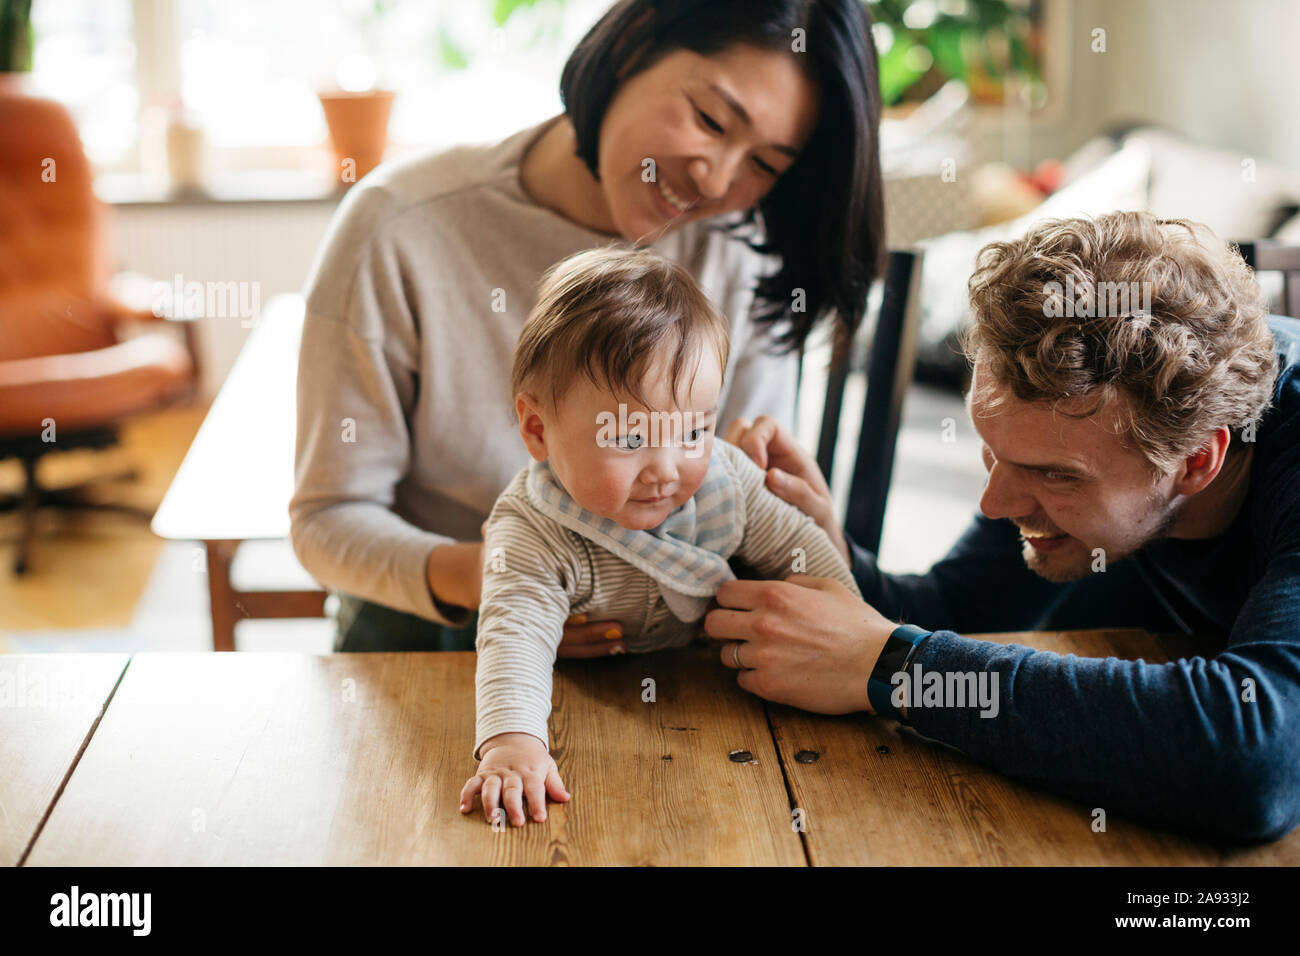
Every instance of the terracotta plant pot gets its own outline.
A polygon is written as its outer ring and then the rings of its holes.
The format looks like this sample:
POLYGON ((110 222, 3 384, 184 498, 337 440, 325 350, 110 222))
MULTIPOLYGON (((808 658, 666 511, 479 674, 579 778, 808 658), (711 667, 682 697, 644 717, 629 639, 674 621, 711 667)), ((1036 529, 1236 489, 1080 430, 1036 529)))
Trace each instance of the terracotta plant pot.
POLYGON ((373 90, 364 92, 331 91, 318 93, 323 108, 333 150, 337 159, 336 173, 340 182, 348 185, 362 178, 382 160, 387 143, 387 129, 395 92, 390 90, 373 90))

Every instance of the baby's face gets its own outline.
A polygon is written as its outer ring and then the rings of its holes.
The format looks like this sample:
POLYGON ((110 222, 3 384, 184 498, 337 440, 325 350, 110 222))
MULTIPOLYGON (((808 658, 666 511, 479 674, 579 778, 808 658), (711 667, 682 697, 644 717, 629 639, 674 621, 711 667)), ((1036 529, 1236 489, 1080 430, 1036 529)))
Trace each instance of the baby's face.
POLYGON ((557 479, 582 508, 632 530, 652 529, 695 494, 707 474, 715 429, 722 373, 715 350, 707 346, 699 351, 693 377, 690 365, 684 370, 676 401, 671 394, 667 369, 652 367, 641 390, 650 405, 645 407, 629 396, 619 396, 598 387, 583 377, 572 385, 554 410, 520 398, 521 431, 535 460, 548 460, 557 479))

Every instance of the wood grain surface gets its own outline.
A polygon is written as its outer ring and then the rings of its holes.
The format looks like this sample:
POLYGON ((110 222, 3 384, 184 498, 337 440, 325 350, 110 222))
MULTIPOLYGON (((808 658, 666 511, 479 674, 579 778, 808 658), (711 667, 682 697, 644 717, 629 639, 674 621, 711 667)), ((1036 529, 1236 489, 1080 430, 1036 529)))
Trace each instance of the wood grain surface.
POLYGON ((18 864, 83 747, 128 662, 128 654, 49 654, 45 655, 0 655, 0 865, 10 866, 18 864))
MULTIPOLYGON (((1208 841, 1110 814, 1104 832, 1094 832, 1092 807, 1007 778, 950 747, 928 739, 894 721, 864 715, 830 718, 769 704, 769 715, 796 806, 804 809, 805 837, 811 865, 1131 865, 1300 864, 1300 830, 1273 844, 1251 847, 1208 841)), ((1132 630, 969 636, 1087 657, 1115 657, 1159 662, 1215 652, 1215 639, 1165 637, 1132 630)))
POLYGON ((457 809, 459 790, 473 772, 473 653, 294 655, 135 655, 111 708, 32 850, 29 865, 247 864, 798 865, 805 864, 761 702, 737 689, 707 653, 687 652, 563 664, 557 669, 552 743, 572 801, 550 805, 547 822, 494 830, 479 810, 464 816, 457 809), (754 759, 740 764, 728 758, 734 750, 748 750, 754 759), (645 679, 654 680, 654 703, 643 700, 645 679))
MULTIPOLYGON (((573 800, 549 805, 547 822, 493 828, 478 805, 470 816, 457 812, 459 790, 473 772, 474 654, 140 654, 133 656, 107 710, 32 846, 27 865, 258 864, 465 865, 1179 865, 1300 864, 1300 831, 1264 847, 1217 843, 1110 814, 1105 832, 1093 832, 1091 807, 1012 780, 895 722, 865 716, 823 717, 763 702, 740 689, 709 646, 659 654, 561 662, 556 671, 551 746, 573 800)), ((90 713, 0 713, 6 755, 21 772, 3 787, 9 862, 30 837, 94 718, 90 713)), ((975 636, 1065 653, 1160 661, 1214 652, 1214 641, 1159 637, 1135 630, 975 636)), ((2 665, 69 658, 0 657, 2 665)), ((111 664, 103 664, 101 681, 111 687, 111 664)))

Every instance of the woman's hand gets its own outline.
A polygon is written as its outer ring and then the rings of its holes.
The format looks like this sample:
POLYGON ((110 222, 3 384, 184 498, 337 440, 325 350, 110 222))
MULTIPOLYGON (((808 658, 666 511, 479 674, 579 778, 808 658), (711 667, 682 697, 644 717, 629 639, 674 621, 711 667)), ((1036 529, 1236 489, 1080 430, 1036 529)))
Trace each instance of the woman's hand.
MULTIPOLYGON (((442 602, 475 610, 480 605, 484 557, 482 542, 455 542, 435 547, 430 553, 426 566, 426 575, 433 595, 442 602)), ((588 623, 585 615, 574 615, 565 623, 557 656, 563 658, 591 658, 626 652, 622 626, 612 619, 588 623)), ((485 522, 480 530, 486 534, 485 522)))
POLYGON ((792 575, 784 581, 735 580, 723 583, 716 594, 720 608, 709 611, 704 620, 705 633, 712 639, 726 641, 720 649, 720 661, 729 668, 740 668, 737 677, 740 687, 765 699, 816 713, 841 714, 863 711, 874 714, 867 692, 868 681, 889 636, 897 626, 834 579, 792 575))
POLYGON ((570 796, 562 781, 556 764, 544 742, 529 733, 503 733, 491 738, 481 746, 482 756, 477 774, 467 781, 460 794, 460 811, 465 815, 472 811, 474 797, 480 793, 485 819, 492 823, 499 805, 503 805, 512 826, 523 826, 526 821, 523 804, 525 796, 534 821, 545 821, 547 795, 558 802, 567 802, 570 796))
POLYGON ((588 623, 585 615, 572 615, 565 623, 561 643, 556 651, 559 658, 590 658, 625 653, 626 648, 622 639, 623 633, 621 625, 617 621, 607 620, 588 623))
MULTIPOLYGON (((625 653, 626 647, 622 639, 623 631, 619 622, 611 620, 588 622, 585 615, 572 615, 564 624, 561 642, 557 650, 557 656, 561 658, 590 658, 625 653)), ((480 554, 479 582, 482 574, 482 558, 480 554)), ((485 539, 487 522, 480 528, 485 539)))
POLYGON ((851 567, 851 558, 841 529, 834 513, 831 496, 827 483, 816 462, 772 417, 763 415, 752 423, 744 419, 733 420, 726 430, 725 440, 741 449, 760 467, 767 471, 766 485, 774 494, 808 514, 826 533, 845 560, 851 567))

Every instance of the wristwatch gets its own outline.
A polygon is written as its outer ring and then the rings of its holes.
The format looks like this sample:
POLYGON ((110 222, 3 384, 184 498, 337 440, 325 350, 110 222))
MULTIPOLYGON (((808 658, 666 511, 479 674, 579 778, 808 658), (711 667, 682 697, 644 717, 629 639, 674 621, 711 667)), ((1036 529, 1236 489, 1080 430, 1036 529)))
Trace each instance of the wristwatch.
POLYGON ((907 669, 922 643, 931 636, 932 632, 913 625, 899 625, 890 635, 873 669, 868 682, 868 695, 872 706, 878 716, 889 716, 901 721, 906 719, 906 708, 901 712, 894 707, 891 699, 894 688, 892 679, 895 674, 907 669))

